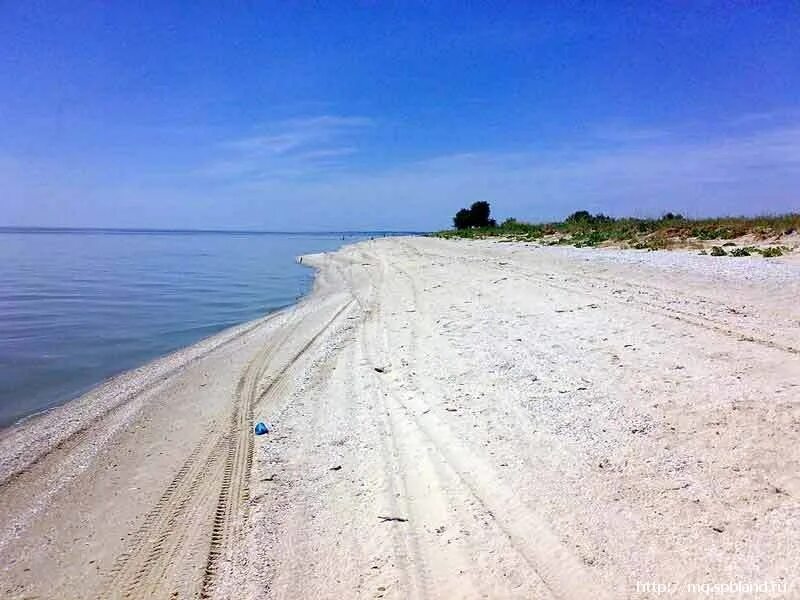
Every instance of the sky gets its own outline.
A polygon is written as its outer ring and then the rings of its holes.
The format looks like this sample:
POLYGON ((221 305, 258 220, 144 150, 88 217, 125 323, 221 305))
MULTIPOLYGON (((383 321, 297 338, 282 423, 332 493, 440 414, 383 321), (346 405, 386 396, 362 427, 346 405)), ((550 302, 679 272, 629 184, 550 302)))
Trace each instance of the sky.
POLYGON ((447 227, 458 208, 479 200, 489 201, 497 219, 554 220, 580 209, 614 215, 657 216, 668 211, 694 216, 800 211, 800 3, 775 1, 445 2, 185 2, 0 2, 0 226, 120 227, 279 230, 429 230, 447 227))

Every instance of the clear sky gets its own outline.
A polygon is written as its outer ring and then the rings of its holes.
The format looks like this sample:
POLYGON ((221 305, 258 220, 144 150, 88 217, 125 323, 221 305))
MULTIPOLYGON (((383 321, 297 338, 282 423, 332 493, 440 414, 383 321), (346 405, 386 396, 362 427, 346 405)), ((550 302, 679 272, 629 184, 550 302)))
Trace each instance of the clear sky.
POLYGON ((578 209, 645 216, 677 211, 693 215, 800 211, 800 3, 794 1, 486 2, 233 3, 207 2, 33 2, 0 2, 0 225, 91 226, 298 230, 443 228, 461 205, 488 199, 498 218, 554 219, 578 209))

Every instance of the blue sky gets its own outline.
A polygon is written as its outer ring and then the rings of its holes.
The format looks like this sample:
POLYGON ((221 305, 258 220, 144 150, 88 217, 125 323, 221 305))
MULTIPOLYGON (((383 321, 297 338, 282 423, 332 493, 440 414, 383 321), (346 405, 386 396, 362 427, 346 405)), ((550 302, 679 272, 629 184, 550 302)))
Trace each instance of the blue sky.
POLYGON ((89 226, 319 230, 344 229, 428 229, 445 227, 456 209, 477 200, 490 200, 497 216, 534 220, 559 218, 576 209, 645 216, 675 211, 696 215, 800 211, 800 6, 797 2, 719 1, 682 2, 334 3, 168 3, 26 2, 0 4, 0 225, 89 226))

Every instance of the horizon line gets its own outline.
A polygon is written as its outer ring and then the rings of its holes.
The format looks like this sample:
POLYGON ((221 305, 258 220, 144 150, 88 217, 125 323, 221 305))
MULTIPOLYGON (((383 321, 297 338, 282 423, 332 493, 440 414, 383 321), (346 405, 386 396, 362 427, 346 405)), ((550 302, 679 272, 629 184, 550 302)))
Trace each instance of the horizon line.
POLYGON ((160 228, 118 227, 69 227, 0 225, 0 233, 127 233, 194 234, 232 234, 255 235, 352 235, 379 234, 420 234, 429 232, 423 231, 380 229, 366 230, 266 230, 228 229, 182 229, 160 228))

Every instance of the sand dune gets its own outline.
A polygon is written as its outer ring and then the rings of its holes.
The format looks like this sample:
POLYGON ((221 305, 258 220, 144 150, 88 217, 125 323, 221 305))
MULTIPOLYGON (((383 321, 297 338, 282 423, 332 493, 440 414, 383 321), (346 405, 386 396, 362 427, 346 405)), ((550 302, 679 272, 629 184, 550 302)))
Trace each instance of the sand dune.
POLYGON ((303 260, 319 269, 314 293, 294 308, 221 334, 107 383, 79 400, 0 433, 0 593, 9 598, 658 598, 655 585, 671 585, 675 599, 705 597, 691 585, 766 582, 779 586, 770 597, 797 598, 800 561, 800 306, 800 265, 785 261, 718 259, 687 254, 531 247, 519 244, 398 238, 365 242, 303 260), (251 426, 262 419, 274 426, 269 435, 254 437, 251 426))

